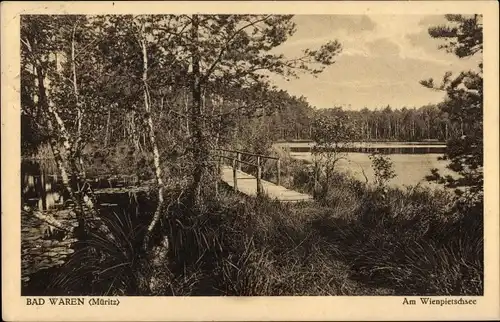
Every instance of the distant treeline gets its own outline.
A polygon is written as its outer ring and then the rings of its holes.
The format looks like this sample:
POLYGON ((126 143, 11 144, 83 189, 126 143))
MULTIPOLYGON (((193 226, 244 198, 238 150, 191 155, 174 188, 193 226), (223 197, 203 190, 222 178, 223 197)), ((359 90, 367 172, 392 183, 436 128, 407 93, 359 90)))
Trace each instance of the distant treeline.
MULTIPOLYGON (((442 111, 438 105, 427 105, 417 108, 410 108, 406 107, 398 108, 387 106, 383 108, 354 110, 344 110, 340 107, 335 107, 328 109, 316 109, 310 106, 304 98, 290 97, 287 105, 280 108, 270 115, 263 116, 259 121, 250 121, 252 128, 259 128, 263 131, 262 135, 275 141, 285 140, 310 140, 313 129, 312 120, 316 117, 326 114, 344 113, 348 115, 348 119, 355 124, 360 141, 423 141, 427 140, 445 142, 450 138, 460 136, 463 131, 463 126, 461 120, 453 120, 449 118, 448 113, 442 111)), ((243 131, 245 137, 247 132, 243 131)))

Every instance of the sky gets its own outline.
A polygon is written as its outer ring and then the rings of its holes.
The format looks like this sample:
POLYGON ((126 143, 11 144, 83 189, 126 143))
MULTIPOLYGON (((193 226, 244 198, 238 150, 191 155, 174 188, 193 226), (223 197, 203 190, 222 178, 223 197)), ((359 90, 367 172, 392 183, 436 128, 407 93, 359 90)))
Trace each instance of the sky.
POLYGON ((434 78, 438 84, 446 71, 455 73, 477 67, 478 57, 460 59, 438 47, 444 40, 431 38, 427 31, 430 26, 441 25, 446 22, 444 16, 430 15, 298 15, 293 18, 297 29, 296 33, 277 49, 288 57, 298 57, 305 48, 315 49, 330 40, 338 40, 342 45, 342 51, 333 65, 329 66, 316 78, 310 75, 303 75, 298 79, 286 79, 273 75, 272 80, 278 87, 286 90, 292 95, 305 96, 311 105, 320 108, 342 106, 346 109, 360 110, 364 107, 371 109, 384 107, 388 105, 395 107, 417 107, 432 103, 437 103, 443 100, 443 93, 428 89, 419 84, 420 80, 434 78))

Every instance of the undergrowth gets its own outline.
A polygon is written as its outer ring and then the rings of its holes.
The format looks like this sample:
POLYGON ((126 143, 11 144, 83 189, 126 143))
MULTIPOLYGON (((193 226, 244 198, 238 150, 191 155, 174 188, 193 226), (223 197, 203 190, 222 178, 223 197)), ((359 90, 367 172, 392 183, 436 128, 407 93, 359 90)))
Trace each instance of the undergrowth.
MULTIPOLYGON (((150 295, 219 295, 236 296, 322 295, 483 295, 483 212, 481 203, 460 203, 456 196, 445 191, 415 187, 396 189, 370 187, 338 173, 330 190, 316 202, 285 204, 265 198, 251 198, 236 194, 227 187, 220 187, 218 195, 207 198, 202 207, 192 208, 181 194, 169 194, 157 234, 169 237, 169 251, 150 295)), ((88 294, 113 295, 136 295, 139 275, 136 249, 142 238, 149 211, 139 216, 128 208, 121 213, 113 213, 105 218, 119 242, 109 242, 102 236, 93 234, 74 255, 51 285, 51 289, 67 290, 85 288, 88 294)), ((307 175, 297 172, 290 184, 301 185, 304 192, 311 188, 307 175)))

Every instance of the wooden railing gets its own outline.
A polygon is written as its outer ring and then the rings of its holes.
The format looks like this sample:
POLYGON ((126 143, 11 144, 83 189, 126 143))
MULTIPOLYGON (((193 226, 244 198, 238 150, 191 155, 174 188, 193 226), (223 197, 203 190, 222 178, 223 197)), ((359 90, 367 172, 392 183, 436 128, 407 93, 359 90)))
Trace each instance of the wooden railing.
POLYGON ((236 192, 238 188, 238 184, 237 171, 240 170, 241 172, 241 164, 244 164, 258 168, 257 169, 256 179, 257 181, 257 193, 258 195, 262 194, 262 166, 263 168, 262 160, 265 159, 276 160, 277 176, 276 184, 280 186, 281 180, 280 176, 281 170, 281 166, 279 157, 268 156, 260 154, 250 153, 237 150, 221 149, 216 149, 220 153, 215 156, 218 158, 218 164, 219 172, 223 163, 223 159, 230 160, 233 172, 233 187, 236 192), (256 163, 249 162, 241 159, 244 155, 251 156, 256 158, 256 163))

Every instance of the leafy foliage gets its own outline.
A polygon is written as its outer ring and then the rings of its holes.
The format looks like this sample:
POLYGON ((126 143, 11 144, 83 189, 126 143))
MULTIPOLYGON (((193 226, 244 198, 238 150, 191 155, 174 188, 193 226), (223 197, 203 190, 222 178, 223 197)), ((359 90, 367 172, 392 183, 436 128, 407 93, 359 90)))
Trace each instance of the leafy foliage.
POLYGON ((335 109, 332 111, 327 111, 319 112, 313 122, 313 126, 312 138, 316 144, 312 149, 312 153, 314 158, 316 180, 319 180, 319 176, 324 172, 325 178, 323 189, 323 195, 327 194, 331 179, 337 162, 346 158, 347 154, 346 149, 356 141, 358 134, 356 126, 349 120, 349 116, 340 109, 335 109))
POLYGON ((313 133, 312 137, 319 147, 336 149, 340 148, 342 144, 347 144, 353 142, 357 139, 357 134, 355 126, 350 120, 349 115, 339 108, 337 108, 330 111, 329 110, 318 112, 313 124, 313 133))
MULTIPOLYGON (((327 113, 342 109, 349 117, 348 121, 357 127, 359 141, 406 141, 411 142, 430 141, 446 142, 449 138, 461 135, 461 129, 464 125, 458 120, 450 118, 449 113, 441 108, 442 103, 437 105, 427 105, 416 108, 384 106, 373 109, 364 108, 360 110, 345 110, 340 107, 326 108, 321 110, 327 113)), ((312 140, 313 126, 313 121, 318 110, 308 104, 304 98, 291 97, 291 99, 283 100, 279 107, 271 109, 266 113, 258 113, 262 116, 259 121, 270 140, 312 140)), ((237 131, 245 132, 240 126, 237 131)))
POLYGON ((393 164, 389 156, 380 154, 380 153, 373 152, 369 157, 372 163, 372 168, 374 169, 375 179, 375 184, 379 187, 383 187, 392 179, 396 177, 396 174, 393 168, 393 164))

